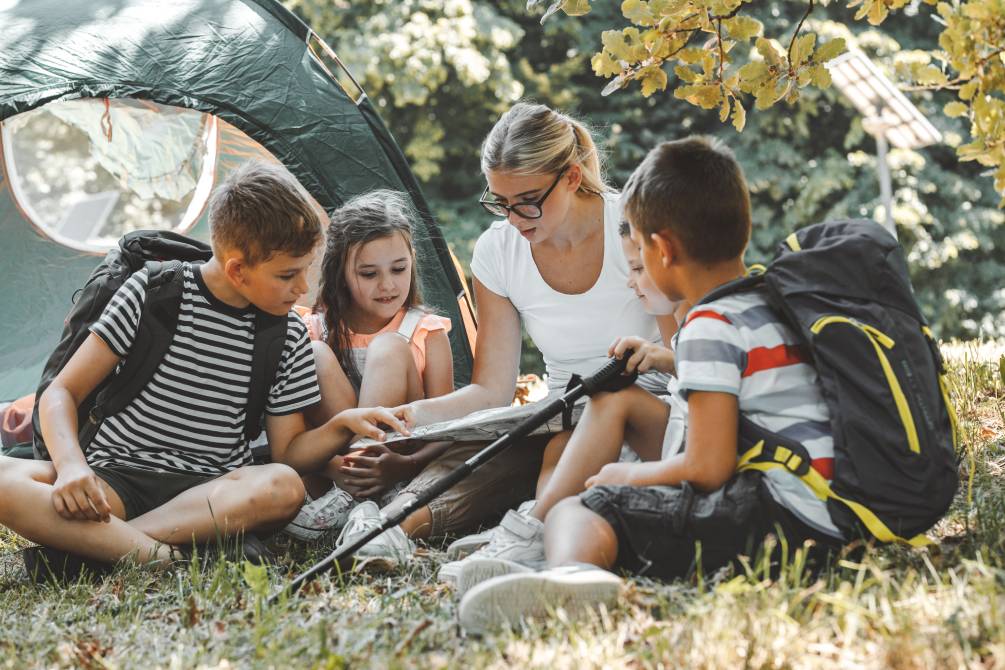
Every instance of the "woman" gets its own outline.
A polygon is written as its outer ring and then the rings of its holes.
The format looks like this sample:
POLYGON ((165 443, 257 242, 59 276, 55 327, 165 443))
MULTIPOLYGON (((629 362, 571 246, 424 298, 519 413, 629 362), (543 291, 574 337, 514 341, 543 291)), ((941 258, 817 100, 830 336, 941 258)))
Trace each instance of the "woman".
MULTIPOLYGON (((618 229, 621 219, 618 198, 603 181, 599 154, 589 131, 578 121, 542 105, 518 103, 498 121, 483 143, 481 164, 488 185, 480 201, 489 212, 506 218, 493 224, 477 241, 471 267, 479 320, 472 384, 449 394, 411 403, 417 426, 442 421, 487 408, 509 405, 513 397, 521 347, 521 322, 544 357, 550 391, 562 390, 573 374, 589 374, 605 362, 613 339, 630 332, 658 342, 657 320, 646 314, 634 292, 628 287, 629 269, 622 253, 618 229)), ((412 514, 399 528, 391 529, 358 552, 360 556, 408 555, 413 551, 408 537, 438 536, 474 525, 487 516, 507 509, 533 495, 533 483, 542 467, 542 440, 531 440, 504 453, 426 507, 412 514)), ((456 444, 427 466, 390 506, 401 504, 474 454, 484 444, 456 444)), ((348 542, 380 522, 378 517, 352 518, 342 537, 348 542)), ((544 456, 544 469, 553 468, 569 435, 553 437, 544 456)), ((666 384, 654 379, 654 387, 666 384)))

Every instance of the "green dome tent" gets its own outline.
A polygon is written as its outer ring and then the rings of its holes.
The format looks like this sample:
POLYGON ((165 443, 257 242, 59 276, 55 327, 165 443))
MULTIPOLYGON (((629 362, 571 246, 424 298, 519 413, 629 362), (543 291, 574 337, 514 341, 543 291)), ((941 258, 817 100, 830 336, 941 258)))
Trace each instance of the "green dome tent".
POLYGON ((264 157, 280 161, 327 212, 356 195, 379 187, 407 191, 422 221, 415 237, 425 301, 452 319, 456 383, 470 381, 473 321, 457 268, 400 149, 353 78, 330 49, 295 16, 273 0, 89 0, 0 0, 0 303, 0 402, 34 391, 43 363, 55 345, 73 294, 119 234, 136 227, 170 227, 206 239, 205 200, 213 185, 244 160, 264 157))

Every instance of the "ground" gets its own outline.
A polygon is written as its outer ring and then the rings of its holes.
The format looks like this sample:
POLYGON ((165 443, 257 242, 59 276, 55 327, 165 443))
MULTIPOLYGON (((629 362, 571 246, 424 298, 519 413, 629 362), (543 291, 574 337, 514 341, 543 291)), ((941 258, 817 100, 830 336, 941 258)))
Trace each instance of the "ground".
POLYGON ((269 607, 264 599, 328 548, 294 547, 278 568, 268 570, 222 561, 159 572, 123 568, 97 585, 77 584, 65 589, 31 586, 11 552, 25 545, 22 539, 0 530, 0 667, 173 668, 202 667, 381 667, 591 668, 595 667, 774 668, 1005 668, 1005 365, 1001 345, 960 344, 944 348, 951 362, 951 392, 961 416, 965 446, 960 453, 960 491, 949 515, 930 534, 939 544, 923 550, 888 547, 872 550, 858 562, 845 561, 816 577, 795 566, 772 581, 752 562, 748 569, 669 584, 635 579, 623 604, 586 622, 570 623, 562 613, 486 639, 465 638, 456 626, 456 602, 450 588, 436 582, 435 569, 444 557, 439 546, 424 547, 418 560, 406 571, 385 577, 332 575, 314 583, 302 594, 269 607))

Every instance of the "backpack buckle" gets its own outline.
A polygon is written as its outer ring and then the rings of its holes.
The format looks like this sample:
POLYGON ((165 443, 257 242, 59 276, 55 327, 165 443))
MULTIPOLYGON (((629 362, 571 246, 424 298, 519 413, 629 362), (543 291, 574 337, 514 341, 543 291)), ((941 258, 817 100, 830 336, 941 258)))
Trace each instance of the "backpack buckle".
POLYGON ((773 456, 773 460, 783 465, 784 467, 797 476, 801 477, 808 474, 811 465, 809 460, 795 453, 790 449, 780 445, 776 445, 773 456))

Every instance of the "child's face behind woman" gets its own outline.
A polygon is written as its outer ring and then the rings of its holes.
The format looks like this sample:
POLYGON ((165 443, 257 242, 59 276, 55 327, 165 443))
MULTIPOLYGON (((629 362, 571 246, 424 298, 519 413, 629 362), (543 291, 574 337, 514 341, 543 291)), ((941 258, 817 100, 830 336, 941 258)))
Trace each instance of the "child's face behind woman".
POLYGON ((411 288, 412 254, 410 246, 402 234, 396 234, 368 241, 351 250, 346 267, 346 280, 352 299, 350 326, 358 332, 376 332, 390 321, 405 304, 411 288))
POLYGON ((622 240, 622 248, 629 267, 629 273, 628 286, 633 289, 636 295, 640 300, 646 313, 656 316, 662 316, 674 313, 676 305, 659 291, 645 272, 642 262, 639 248, 630 237, 624 236, 622 240))

